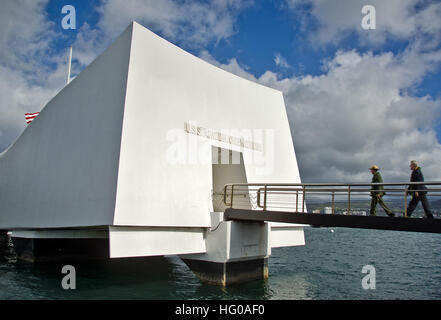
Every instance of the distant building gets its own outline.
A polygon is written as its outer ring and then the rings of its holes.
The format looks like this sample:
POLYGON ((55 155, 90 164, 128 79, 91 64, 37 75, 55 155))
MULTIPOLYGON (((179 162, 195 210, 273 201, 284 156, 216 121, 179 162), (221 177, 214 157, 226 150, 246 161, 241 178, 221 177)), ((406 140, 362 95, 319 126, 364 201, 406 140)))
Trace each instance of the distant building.
POLYGON ((313 213, 319 213, 317 214, 321 213, 320 209, 316 209, 311 212, 313 213))
POLYGON ((324 213, 327 214, 332 214, 332 208, 330 207, 324 207, 324 213))

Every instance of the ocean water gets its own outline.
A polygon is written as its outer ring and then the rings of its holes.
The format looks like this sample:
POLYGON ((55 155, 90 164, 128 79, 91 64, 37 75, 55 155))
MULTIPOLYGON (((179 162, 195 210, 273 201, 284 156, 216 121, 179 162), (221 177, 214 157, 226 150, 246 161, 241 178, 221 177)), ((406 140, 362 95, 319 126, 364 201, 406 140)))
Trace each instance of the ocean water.
POLYGON ((306 246, 273 249, 269 262, 269 279, 252 281, 244 284, 221 287, 201 283, 177 256, 121 260, 106 262, 72 263, 76 271, 76 290, 64 290, 60 284, 64 275, 60 272, 65 263, 41 263, 37 264, 0 262, 0 299, 181 299, 252 299, 303 300, 354 299, 358 300, 373 299, 441 299, 441 235, 406 232, 337 228, 319 228, 305 227, 306 246), (370 271, 371 281, 375 280, 375 289, 363 289, 362 281, 369 273, 361 273, 364 265, 372 265, 375 270, 375 278, 370 271))

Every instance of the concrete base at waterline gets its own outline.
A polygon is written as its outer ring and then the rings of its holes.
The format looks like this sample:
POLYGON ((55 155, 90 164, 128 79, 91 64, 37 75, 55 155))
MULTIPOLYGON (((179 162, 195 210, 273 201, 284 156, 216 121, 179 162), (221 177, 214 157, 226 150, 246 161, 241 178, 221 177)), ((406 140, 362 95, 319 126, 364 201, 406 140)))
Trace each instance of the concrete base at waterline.
POLYGON ((223 221, 223 213, 219 212, 211 212, 211 219, 212 228, 206 232, 205 238, 206 244, 206 252, 199 254, 180 255, 180 257, 202 282, 219 285, 228 285, 258 279, 266 279, 268 276, 268 258, 271 253, 271 248, 269 244, 269 236, 270 228, 267 223, 259 222, 233 221, 223 221))
POLYGON ((182 259, 192 271, 201 281, 205 283, 224 286, 253 280, 266 279, 268 278, 268 258, 262 258, 262 259, 228 262, 224 263, 187 259, 182 259))
POLYGON ((109 259, 109 245, 107 239, 40 239, 18 238, 13 237, 12 240, 14 245, 14 249, 18 260, 30 262, 62 261, 71 260, 94 260, 109 259))
POLYGON ((75 230, 71 230, 18 230, 12 231, 11 236, 15 253, 18 260, 30 262, 47 261, 80 260, 109 259, 109 243, 107 230, 75 230))
POLYGON ((7 231, 0 230, 0 260, 3 259, 4 256, 8 248, 8 238, 7 231))

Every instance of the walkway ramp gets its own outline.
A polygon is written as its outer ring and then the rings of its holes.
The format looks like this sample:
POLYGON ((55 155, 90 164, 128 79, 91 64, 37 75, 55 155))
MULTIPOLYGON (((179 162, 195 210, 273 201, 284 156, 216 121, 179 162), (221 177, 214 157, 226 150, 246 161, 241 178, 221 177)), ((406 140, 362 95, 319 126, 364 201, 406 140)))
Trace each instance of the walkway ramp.
POLYGON ((316 227, 342 227, 385 230, 404 231, 435 233, 441 233, 441 219, 410 218, 398 217, 367 216, 319 214, 315 213, 291 213, 279 211, 257 211, 242 209, 235 209, 227 208, 224 215, 226 220, 237 220, 260 221, 273 222, 292 223, 310 225, 316 227))
MULTIPOLYGON (((226 220, 240 220, 274 222, 278 223, 310 225, 316 227, 340 227, 387 230, 437 233, 441 233, 441 219, 437 218, 431 219, 418 217, 419 213, 414 212, 411 217, 407 217, 407 210, 408 198, 412 197, 408 191, 409 185, 425 185, 429 187, 427 194, 429 201, 435 205, 441 202, 441 182, 433 181, 431 182, 377 183, 355 184, 301 184, 277 183, 229 184, 224 186, 224 203, 227 208, 224 216, 226 220), (373 216, 369 215, 369 205, 372 193, 378 192, 376 186, 383 186, 383 190, 386 194, 385 201, 394 204, 395 217, 382 216, 382 208, 377 207, 377 215, 373 216)), ((432 207, 432 211, 436 217, 437 209, 432 207)))

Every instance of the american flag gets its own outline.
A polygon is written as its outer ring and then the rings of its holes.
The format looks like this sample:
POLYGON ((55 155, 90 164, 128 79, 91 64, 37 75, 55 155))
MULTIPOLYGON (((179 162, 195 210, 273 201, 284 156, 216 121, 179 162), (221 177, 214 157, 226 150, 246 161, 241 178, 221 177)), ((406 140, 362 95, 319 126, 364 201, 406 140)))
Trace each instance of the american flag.
POLYGON ((25 119, 27 124, 31 123, 39 114, 39 112, 34 112, 36 113, 25 113, 25 119))

